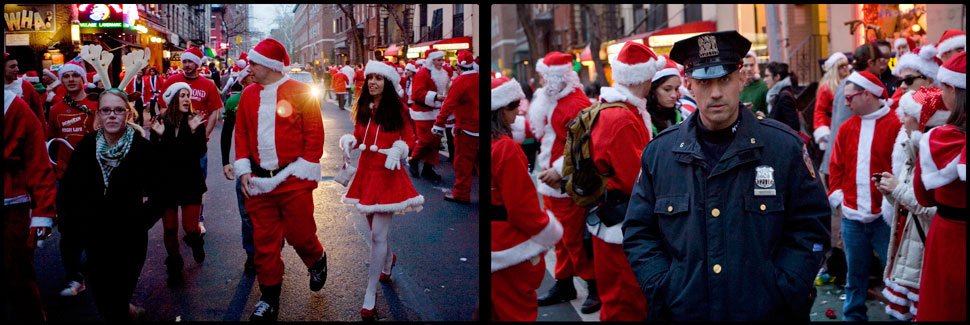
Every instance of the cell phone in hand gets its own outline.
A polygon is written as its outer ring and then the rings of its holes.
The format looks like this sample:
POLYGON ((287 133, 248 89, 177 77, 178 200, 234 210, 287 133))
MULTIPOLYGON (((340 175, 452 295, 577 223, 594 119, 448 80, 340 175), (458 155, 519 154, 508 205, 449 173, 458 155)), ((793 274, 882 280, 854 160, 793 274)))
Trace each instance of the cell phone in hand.
POLYGON ((876 182, 880 182, 883 175, 880 173, 874 173, 873 172, 872 177, 876 179, 876 182))

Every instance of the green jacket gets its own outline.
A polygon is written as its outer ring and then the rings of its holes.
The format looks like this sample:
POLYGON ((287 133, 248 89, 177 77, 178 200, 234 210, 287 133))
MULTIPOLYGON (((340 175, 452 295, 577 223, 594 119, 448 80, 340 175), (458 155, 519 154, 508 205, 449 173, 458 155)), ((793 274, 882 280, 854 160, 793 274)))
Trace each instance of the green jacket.
POLYGON ((768 90, 766 83, 762 80, 758 79, 743 88, 740 95, 740 102, 745 103, 749 102, 753 103, 752 111, 754 112, 761 111, 767 115, 767 111, 766 98, 768 90))

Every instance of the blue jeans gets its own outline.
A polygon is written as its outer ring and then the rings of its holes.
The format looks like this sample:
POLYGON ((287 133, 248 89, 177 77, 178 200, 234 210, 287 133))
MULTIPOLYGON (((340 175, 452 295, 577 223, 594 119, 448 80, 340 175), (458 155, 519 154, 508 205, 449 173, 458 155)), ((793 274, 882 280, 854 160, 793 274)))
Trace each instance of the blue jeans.
MULTIPOLYGON (((201 159, 200 163, 203 171, 203 179, 206 180, 207 178, 207 152, 201 159)), ((200 206, 200 210, 199 221, 200 223, 204 221, 204 205, 205 197, 203 192, 203 197, 202 202, 200 206)))
POLYGON ((845 249, 847 267, 846 298, 843 308, 843 317, 845 321, 867 321, 867 309, 865 302, 867 296, 870 265, 872 252, 875 250, 883 266, 881 268, 885 267, 890 233, 890 228, 881 218, 868 223, 847 219, 842 219, 842 238, 845 249))
POLYGON ((241 190, 241 183, 237 176, 236 183, 236 193, 238 206, 241 218, 242 230, 242 241, 243 247, 246 252, 248 257, 254 257, 255 252, 253 234, 253 225, 251 220, 245 209, 244 202, 244 197, 241 190))

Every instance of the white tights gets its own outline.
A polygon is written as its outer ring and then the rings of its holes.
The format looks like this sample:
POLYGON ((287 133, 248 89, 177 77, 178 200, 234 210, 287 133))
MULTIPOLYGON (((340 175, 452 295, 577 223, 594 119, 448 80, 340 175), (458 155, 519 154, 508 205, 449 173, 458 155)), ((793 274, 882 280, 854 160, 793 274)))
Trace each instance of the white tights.
POLYGON ((390 273, 391 265, 393 261, 391 252, 388 241, 388 234, 392 218, 392 213, 376 213, 368 216, 371 233, 371 248, 370 263, 367 287, 365 294, 363 306, 364 309, 373 309, 375 305, 377 284, 381 273, 390 273), (382 267, 374 267, 380 265, 382 267))

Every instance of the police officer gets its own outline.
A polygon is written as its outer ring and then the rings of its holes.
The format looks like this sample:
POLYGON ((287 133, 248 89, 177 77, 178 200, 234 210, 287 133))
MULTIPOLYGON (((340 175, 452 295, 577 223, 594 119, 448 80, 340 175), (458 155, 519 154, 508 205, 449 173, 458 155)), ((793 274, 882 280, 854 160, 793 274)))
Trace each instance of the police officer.
POLYGON ((669 127, 648 144, 641 156, 641 170, 633 190, 623 227, 623 247, 649 307, 647 317, 651 320, 735 321, 742 320, 808 320, 813 279, 829 246, 829 210, 825 194, 801 139, 785 125, 770 119, 759 119, 748 109, 739 109, 739 99, 743 78, 738 70, 751 43, 734 30, 700 35, 676 42, 669 57, 685 66, 687 86, 697 101, 697 112, 681 124, 669 127))

